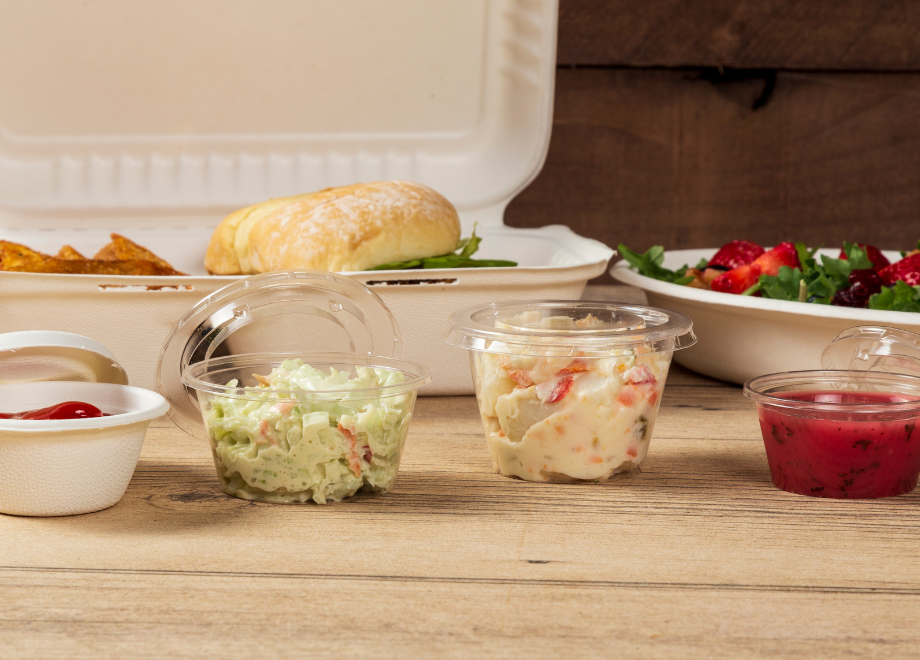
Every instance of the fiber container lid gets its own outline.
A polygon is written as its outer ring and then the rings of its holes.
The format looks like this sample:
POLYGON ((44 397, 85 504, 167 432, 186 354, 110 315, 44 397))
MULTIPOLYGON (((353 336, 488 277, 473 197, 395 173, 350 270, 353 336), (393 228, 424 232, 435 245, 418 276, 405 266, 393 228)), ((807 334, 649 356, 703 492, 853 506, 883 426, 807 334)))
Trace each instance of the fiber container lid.
POLYGON ((51 331, 25 331, 0 334, 0 383, 19 383, 43 381, 76 381, 110 383, 122 385, 128 385, 127 375, 112 353, 103 345, 89 338, 77 334, 51 331))
POLYGON ((229 3, 222 0, 165 0, 149 3, 97 0, 82 3, 37 0, 0 3, 0 154, 0 228, 14 228, 26 212, 33 226, 113 226, 113 215, 123 227, 213 225, 226 211, 268 199, 363 181, 397 179, 419 181, 441 192, 457 207, 465 223, 500 224, 505 205, 536 176, 543 163, 551 131, 558 0, 269 0, 229 3))

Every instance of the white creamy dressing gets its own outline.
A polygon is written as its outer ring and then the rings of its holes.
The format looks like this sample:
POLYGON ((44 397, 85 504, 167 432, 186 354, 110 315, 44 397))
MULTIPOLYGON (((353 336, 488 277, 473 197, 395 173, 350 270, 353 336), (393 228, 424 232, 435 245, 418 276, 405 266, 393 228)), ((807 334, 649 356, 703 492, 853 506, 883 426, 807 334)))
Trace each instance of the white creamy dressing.
MULTIPOLYGON (((614 474, 637 467, 646 456, 670 360, 670 353, 636 355, 634 350, 623 350, 628 354, 598 358, 585 358, 579 354, 563 357, 549 357, 479 353, 477 394, 494 468, 501 474, 536 481, 603 480, 614 474)), ((560 327, 557 317, 538 321, 542 327, 560 327)), ((581 321, 565 320, 579 329, 597 319, 590 317, 581 321)))

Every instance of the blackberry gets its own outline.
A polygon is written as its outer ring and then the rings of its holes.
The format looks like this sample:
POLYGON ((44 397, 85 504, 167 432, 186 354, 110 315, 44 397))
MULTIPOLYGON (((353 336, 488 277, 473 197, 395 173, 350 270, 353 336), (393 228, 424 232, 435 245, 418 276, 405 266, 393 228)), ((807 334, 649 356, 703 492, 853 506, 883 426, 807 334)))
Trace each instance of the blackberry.
POLYGON ((859 286, 863 287, 872 294, 880 292, 883 283, 877 272, 873 269, 864 269, 862 270, 855 270, 850 273, 849 278, 849 283, 853 286, 859 286))
POLYGON ((836 291, 831 304, 838 306, 861 308, 868 307, 869 298, 874 294, 881 292, 882 280, 874 270, 868 269, 852 271, 849 276, 850 287, 836 291))

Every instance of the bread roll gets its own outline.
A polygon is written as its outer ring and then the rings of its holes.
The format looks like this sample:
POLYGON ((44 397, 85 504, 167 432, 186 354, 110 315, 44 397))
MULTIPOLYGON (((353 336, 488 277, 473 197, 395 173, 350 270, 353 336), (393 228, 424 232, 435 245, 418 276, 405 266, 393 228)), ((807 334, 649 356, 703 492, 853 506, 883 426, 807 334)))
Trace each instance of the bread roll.
POLYGON ((392 181, 362 184, 328 189, 314 193, 272 200, 237 211, 223 220, 212 235, 204 264, 210 273, 219 275, 250 274, 289 269, 315 269, 331 271, 362 271, 387 263, 441 255, 456 250, 460 236, 460 225, 456 210, 445 198, 426 186, 411 182, 392 181))

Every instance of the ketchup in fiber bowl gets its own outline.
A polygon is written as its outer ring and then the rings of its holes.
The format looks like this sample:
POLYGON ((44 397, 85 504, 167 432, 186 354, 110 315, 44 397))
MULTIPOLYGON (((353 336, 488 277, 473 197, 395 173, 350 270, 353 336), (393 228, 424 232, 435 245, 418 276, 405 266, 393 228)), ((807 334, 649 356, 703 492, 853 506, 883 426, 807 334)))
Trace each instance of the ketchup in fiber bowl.
POLYGON ((846 371, 815 371, 775 374, 752 379, 745 384, 745 394, 755 400, 772 479, 777 487, 790 492, 819 497, 862 499, 896 496, 914 490, 920 473, 920 378, 899 374, 846 371))
POLYGON ((67 401, 39 409, 13 413, 0 413, 0 419, 35 420, 61 420, 94 418, 108 416, 95 406, 84 402, 74 401, 67 401))

